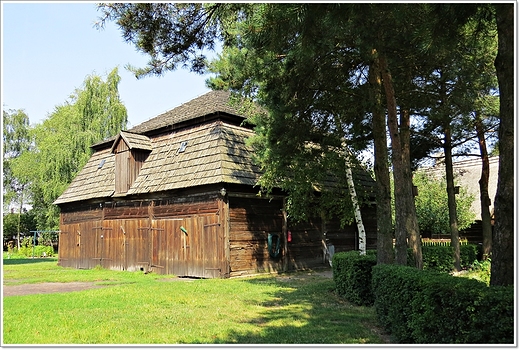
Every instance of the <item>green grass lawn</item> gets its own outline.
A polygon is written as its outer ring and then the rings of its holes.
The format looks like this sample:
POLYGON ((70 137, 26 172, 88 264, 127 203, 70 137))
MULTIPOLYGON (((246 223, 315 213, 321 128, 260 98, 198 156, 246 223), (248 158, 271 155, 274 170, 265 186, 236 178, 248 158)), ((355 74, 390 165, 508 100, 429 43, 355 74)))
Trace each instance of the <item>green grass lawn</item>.
POLYGON ((385 342, 377 326, 374 308, 355 306, 336 296, 333 279, 299 273, 228 279, 173 280, 170 276, 129 272, 110 271, 101 269, 80 270, 58 267, 55 259, 4 259, 3 271, 4 285, 30 283, 51 282, 94 281, 107 287, 76 292, 3 297, 3 344, 10 344, 291 344, 378 344, 385 342))

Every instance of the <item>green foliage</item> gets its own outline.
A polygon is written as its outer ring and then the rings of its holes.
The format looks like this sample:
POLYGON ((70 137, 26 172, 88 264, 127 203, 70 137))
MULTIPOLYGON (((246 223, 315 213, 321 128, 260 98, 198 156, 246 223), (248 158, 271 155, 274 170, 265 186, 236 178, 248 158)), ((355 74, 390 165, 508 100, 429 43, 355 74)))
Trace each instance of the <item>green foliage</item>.
POLYGON ((372 271, 372 267, 376 265, 377 261, 375 251, 369 251, 366 255, 362 255, 357 251, 350 251, 348 252, 340 252, 333 255, 332 264, 333 277, 335 284, 335 289, 338 294, 353 303, 357 305, 369 306, 373 304, 374 298, 371 287, 372 271))
POLYGON ((18 223, 20 218, 20 234, 23 236, 30 235, 30 231, 36 230, 35 214, 33 210, 29 210, 31 211, 23 212, 21 215, 13 213, 8 213, 3 216, 3 241, 9 241, 18 236, 18 223))
POLYGON ((13 254, 16 255, 26 257, 44 257, 42 256, 51 257, 54 255, 54 250, 52 246, 40 245, 33 245, 34 236, 30 236, 28 237, 24 237, 21 243, 20 249, 13 249, 13 254))
POLYGON ((482 282, 429 271, 421 271, 411 267, 381 264, 374 267, 372 280, 375 297, 375 308, 381 323, 399 343, 452 344, 471 344, 512 343, 514 332, 514 309, 513 305, 514 288, 488 287, 482 282))
POLYGON ((468 278, 472 278, 483 282, 487 285, 491 284, 490 283, 491 267, 491 261, 489 258, 484 261, 476 261, 471 265, 463 276, 463 277, 468 278))
MULTIPOLYGON (((453 252, 451 245, 422 245, 423 267, 424 269, 439 272, 449 273, 453 271, 454 267, 453 252)), ((478 250, 478 246, 473 244, 460 244, 460 256, 461 268, 466 269, 470 267, 477 261, 479 252, 478 250)), ((415 266, 413 258, 412 249, 408 247, 408 257, 407 262, 408 266, 415 266)))
POLYGON ((87 77, 82 88, 76 90, 65 104, 56 107, 53 113, 40 124, 36 125, 31 131, 35 144, 34 150, 21 154, 13 163, 12 169, 16 176, 30 179, 30 187, 33 207, 35 211, 39 229, 53 230, 59 226, 59 215, 57 206, 52 204, 63 192, 89 159, 92 153, 90 146, 118 133, 122 129, 126 128, 127 120, 126 109, 120 100, 117 88, 120 80, 117 67, 107 75, 105 82, 98 75, 92 75, 87 77))
MULTIPOLYGON (((431 234, 448 234, 450 231, 448 204, 448 198, 446 188, 446 183, 444 178, 439 178, 430 173, 423 171, 417 171, 414 175, 414 183, 418 188, 418 196, 415 197, 416 209, 419 226, 421 232, 428 232, 431 234)), ((470 226, 475 221, 475 215, 471 210, 471 205, 474 200, 474 196, 469 193, 465 187, 461 186, 459 193, 456 197, 458 229, 462 230, 470 226)))
POLYGON ((13 247, 8 247, 7 257, 10 259, 16 259, 32 257, 50 257, 54 256, 54 250, 52 246, 42 245, 33 245, 34 236, 28 236, 23 238, 20 245, 20 249, 13 247))
POLYGON ((4 210, 9 210, 9 205, 16 204, 18 209, 28 202, 29 196, 27 189, 29 181, 27 177, 17 174, 13 170, 13 162, 24 153, 29 151, 32 146, 32 140, 29 133, 29 118, 24 110, 13 110, 5 111, 4 109, 3 114, 3 180, 3 206, 4 210))
POLYGON ((124 39, 135 46, 137 50, 151 57, 146 67, 126 66, 139 78, 149 75, 160 75, 169 70, 176 70, 179 66, 187 67, 196 72, 202 72, 206 60, 203 49, 213 49, 219 36, 219 20, 227 19, 221 12, 223 4, 195 3, 106 3, 97 5, 102 15, 97 27, 103 27, 106 21, 114 20, 121 29, 124 39))
MULTIPOLYGON (((234 36, 233 45, 225 45, 219 59, 209 64, 209 70, 219 75, 207 81, 212 88, 229 89, 254 100, 266 108, 270 113, 251 113, 249 121, 255 125, 256 135, 249 141, 255 150, 254 161, 261 166, 263 173, 259 183, 267 193, 274 188, 281 188, 288 193, 288 213, 295 220, 304 220, 311 216, 322 213, 343 218, 343 224, 351 222, 353 218, 352 202, 346 189, 345 168, 346 156, 342 149, 342 142, 346 142, 351 150, 363 149, 366 145, 366 137, 370 130, 365 112, 366 105, 358 103, 357 94, 362 93, 360 85, 349 79, 352 72, 339 68, 360 63, 359 52, 353 43, 345 40, 343 35, 348 25, 345 20, 351 9, 333 4, 256 4, 251 12, 229 30, 234 36), (331 186, 332 180, 337 181, 338 186, 331 186), (341 96, 335 95, 337 90, 342 90, 341 96), (320 193, 319 198, 314 194, 317 189, 320 193)), ((360 203, 364 198, 363 193, 358 193, 360 203)), ((352 155, 351 163, 358 164, 352 155)))

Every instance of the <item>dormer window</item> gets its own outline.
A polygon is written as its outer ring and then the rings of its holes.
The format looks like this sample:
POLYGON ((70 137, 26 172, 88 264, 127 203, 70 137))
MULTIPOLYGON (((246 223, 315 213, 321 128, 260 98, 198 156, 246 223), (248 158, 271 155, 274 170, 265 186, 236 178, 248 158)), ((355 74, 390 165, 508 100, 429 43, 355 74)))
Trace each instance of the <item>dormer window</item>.
POLYGON ((136 179, 143 164, 152 150, 151 141, 147 136, 121 131, 119 135, 114 142, 111 152, 115 154, 115 194, 122 194, 127 192, 133 184, 136 179))
POLYGON ((180 146, 178 152, 181 153, 185 151, 187 146, 187 141, 183 141, 180 146))

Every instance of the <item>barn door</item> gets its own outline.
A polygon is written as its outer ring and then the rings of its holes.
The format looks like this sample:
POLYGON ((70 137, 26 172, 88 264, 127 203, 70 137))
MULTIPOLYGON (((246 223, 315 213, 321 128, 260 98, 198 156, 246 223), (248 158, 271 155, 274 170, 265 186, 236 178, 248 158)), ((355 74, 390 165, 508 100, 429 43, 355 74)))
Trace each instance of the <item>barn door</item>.
POLYGON ((152 226, 150 229, 150 238, 151 263, 150 267, 158 272, 162 274, 166 273, 167 255, 167 237, 164 226, 165 226, 164 222, 160 220, 152 220, 152 226))
POLYGON ((65 267, 72 267, 77 268, 78 261, 77 260, 79 254, 80 238, 78 234, 79 230, 79 224, 68 224, 64 225, 59 235, 58 252, 58 265, 65 267))
POLYGON ((201 217, 202 235, 201 239, 202 245, 202 257, 203 277, 210 278, 214 278, 222 276, 225 272, 225 259, 223 235, 218 218, 215 214, 210 216, 205 216, 201 217))
POLYGON ((111 262, 113 258, 110 253, 110 244, 113 239, 112 234, 112 227, 107 227, 99 226, 93 228, 95 233, 95 237, 97 242, 96 247, 96 253, 94 258, 93 258, 95 266, 100 265, 101 267, 109 269, 111 266, 111 262))
POLYGON ((122 257, 124 269, 130 271, 149 271, 151 263, 150 258, 150 243, 149 238, 150 234, 149 219, 125 219, 120 221, 119 225, 123 235, 123 259, 122 257))

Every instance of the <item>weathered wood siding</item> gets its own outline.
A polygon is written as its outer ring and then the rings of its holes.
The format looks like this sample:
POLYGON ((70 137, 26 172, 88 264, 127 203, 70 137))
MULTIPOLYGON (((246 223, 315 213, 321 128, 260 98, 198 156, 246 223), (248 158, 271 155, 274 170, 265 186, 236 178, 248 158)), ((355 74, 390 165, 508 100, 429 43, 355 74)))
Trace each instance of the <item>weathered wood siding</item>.
POLYGON ((121 140, 114 149, 115 157, 115 172, 116 176, 115 181, 115 193, 126 193, 135 181, 149 153, 145 151, 136 149, 131 150, 125 142, 121 140))
MULTIPOLYGON (((107 269, 137 271, 152 271, 157 273, 210 278, 235 276, 256 273, 303 269, 327 266, 323 248, 325 240, 334 245, 336 252, 358 249, 358 236, 355 224, 341 228, 338 219, 324 222, 319 218, 296 224, 289 221, 287 227, 291 234, 291 241, 287 242, 287 251, 283 250, 284 232, 283 202, 281 198, 271 200, 237 195, 232 195, 226 200, 215 196, 175 197, 167 199, 148 201, 129 201, 112 203, 103 207, 77 208, 61 214, 61 228, 59 252, 59 264, 63 266, 88 269, 99 265, 107 269), (278 234, 282 244, 280 257, 270 257, 268 249, 268 237, 270 233, 278 234)), ((367 237, 367 249, 376 249, 375 208, 365 207, 362 211, 367 237)))
POLYGON ((225 222, 226 206, 224 201, 213 199, 199 202, 181 203, 165 200, 161 201, 114 204, 98 210, 79 210, 62 213, 62 232, 60 236, 59 266, 89 269, 99 265, 107 269, 137 271, 153 271, 160 274, 174 274, 180 276, 209 277, 226 277, 229 272, 226 238, 225 222))
MULTIPOLYGON (((334 245, 335 252, 340 252, 344 251, 357 250, 359 249, 359 236, 355 222, 342 228, 340 224, 340 219, 328 220, 324 226, 324 230, 326 233, 326 238, 330 243, 334 245)), ((366 249, 377 249, 377 223, 376 210, 375 206, 362 206, 361 212, 366 235, 366 249)))
MULTIPOLYGON (((288 229, 291 233, 291 240, 288 244, 288 249, 286 254, 288 261, 288 269, 303 269, 328 266, 328 262, 325 261, 324 248, 328 242, 333 245, 335 253, 344 251, 357 250, 359 247, 357 227, 354 223, 341 227, 339 219, 325 221, 320 218, 313 218, 306 222, 298 223, 288 223, 288 229)), ((366 233, 366 249, 377 249, 377 225, 375 213, 375 207, 367 207, 361 208, 363 221, 366 233)))
POLYGON ((230 275, 233 276, 268 271, 281 271, 282 267, 282 258, 271 258, 268 251, 268 233, 275 233, 282 234, 282 200, 255 199, 251 198, 231 197, 229 200, 229 213, 230 227, 229 231, 230 267, 230 275))
POLYGON ((324 266, 322 243, 322 230, 321 219, 317 218, 301 223, 293 223, 289 222, 288 229, 291 233, 291 240, 288 244, 287 256, 289 269, 303 269, 324 266))

